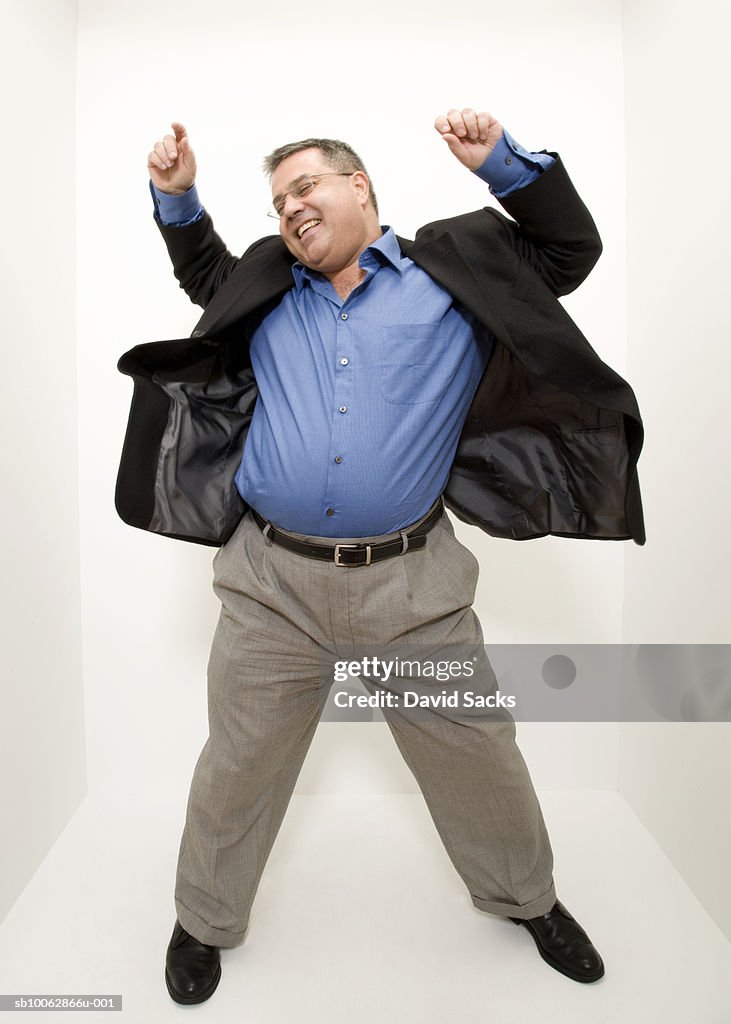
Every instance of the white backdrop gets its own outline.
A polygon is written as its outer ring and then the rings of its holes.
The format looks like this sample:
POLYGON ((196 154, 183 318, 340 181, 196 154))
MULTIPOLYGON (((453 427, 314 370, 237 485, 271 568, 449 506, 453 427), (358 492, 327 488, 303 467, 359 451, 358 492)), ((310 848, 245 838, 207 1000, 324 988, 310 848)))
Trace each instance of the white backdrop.
MULTIPOLYGON (((485 188, 452 160, 430 126, 435 113, 455 104, 488 107, 529 147, 558 149, 599 224, 606 250, 595 272, 565 304, 603 357, 635 385, 649 433, 640 471, 648 517, 648 547, 546 540, 522 544, 496 540, 457 524, 483 563, 477 608, 491 642, 722 642, 728 638, 725 585, 729 562, 726 392, 729 364, 724 217, 728 143, 723 130, 725 11, 719 0, 669 7, 658 0, 530 0, 512 11, 490 0, 449 5, 373 3, 362 13, 331 3, 250 13, 234 2, 157 4, 83 0, 79 5, 77 107, 74 119, 76 2, 35 0, 2 0, 4 94, 11 100, 4 134, 13 157, 4 163, 3 297, 6 317, 5 481, 6 592, 2 818, 14 825, 15 842, 4 849, 0 910, 18 892, 83 794, 80 633, 82 623, 90 787, 108 799, 154 788, 183 805, 188 776, 205 733, 205 663, 218 608, 210 589, 210 550, 148 536, 123 526, 113 511, 114 478, 129 405, 130 383, 113 369, 120 352, 141 341, 188 335, 198 313, 177 289, 151 216, 144 163, 149 146, 174 117, 187 121, 199 156, 201 196, 235 252, 272 227, 262 214, 269 192, 258 170, 261 155, 284 140, 310 134, 343 135, 363 154, 377 187, 385 220, 407 235, 421 222, 489 202, 485 188), (78 604, 73 304, 77 268, 83 617, 78 604), (625 323, 625 210, 629 211, 630 309, 625 323), (42 303, 27 289, 29 266, 44 287, 42 303)), ((724 928, 731 912, 726 866, 731 845, 728 815, 717 815, 729 788, 728 730, 725 726, 660 728, 525 726, 519 731, 537 786, 619 788, 724 928)), ((299 791, 406 791, 413 786, 382 727, 334 724, 320 728, 299 791)))
POLYGON ((0 921, 82 800, 85 789, 84 717, 81 650, 75 308, 75 97, 76 3, 64 0, 50 7, 44 0, 0 0, 0 92, 3 97, 3 157, 0 161, 0 194, 4 203, 0 239, 0 298, 3 320, 2 343, 3 392, 0 404, 3 496, 0 512, 0 529, 3 540, 0 646, 2 653, 2 710, 0 714, 0 820, 12 841, 3 843, 0 865, 0 921))
MULTIPOLYGON (((640 396, 648 436, 640 465, 649 540, 645 548, 625 547, 625 642, 723 645, 730 640, 728 582, 731 565, 731 496, 728 433, 728 381, 731 374, 731 319, 728 306, 728 257, 729 207, 726 174, 731 158, 731 139, 724 126, 728 81, 727 41, 731 27, 729 6, 721 0, 668 4, 662 0, 624 0, 623 9, 625 85, 626 90, 629 374, 640 396)), ((731 888, 727 866, 731 857, 731 819, 728 796, 731 791, 731 727, 728 723, 628 724, 620 728, 620 791, 725 933, 731 940, 731 888)))

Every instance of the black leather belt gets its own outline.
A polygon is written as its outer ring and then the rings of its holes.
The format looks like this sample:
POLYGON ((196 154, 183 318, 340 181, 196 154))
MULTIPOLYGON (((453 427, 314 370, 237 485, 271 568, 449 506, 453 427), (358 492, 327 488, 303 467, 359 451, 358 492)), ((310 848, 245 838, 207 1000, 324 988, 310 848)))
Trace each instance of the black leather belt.
POLYGON ((348 544, 338 543, 331 545, 300 541, 279 530, 264 519, 252 508, 251 513, 254 521, 263 532, 268 540, 306 557, 333 562, 337 566, 352 567, 368 565, 392 557, 423 548, 426 544, 428 532, 435 526, 443 513, 443 501, 441 496, 434 508, 422 522, 399 532, 400 536, 393 540, 370 544, 358 543, 348 544))

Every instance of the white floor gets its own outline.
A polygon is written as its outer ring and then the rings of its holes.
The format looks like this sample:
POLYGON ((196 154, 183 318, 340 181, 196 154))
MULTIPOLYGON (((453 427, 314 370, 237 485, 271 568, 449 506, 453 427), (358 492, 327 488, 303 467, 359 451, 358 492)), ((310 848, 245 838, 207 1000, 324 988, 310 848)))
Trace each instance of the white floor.
MULTIPOLYGON (((174 920, 172 885, 180 827, 178 801, 149 800, 143 808, 96 805, 87 798, 0 928, 0 993, 122 993, 124 1018, 137 1024, 193 1018, 248 1024, 457 1024, 490 1023, 629 1024, 729 1024, 731 1020, 731 946, 619 794, 609 790, 539 793, 554 847, 558 895, 584 926, 605 958, 607 976, 593 985, 578 985, 544 965, 527 930, 474 909, 440 842, 419 796, 295 796, 264 875, 245 944, 222 953, 223 980, 209 1003, 181 1008, 170 1001, 163 982, 164 954, 174 920)), ((100 1012, 64 1012, 63 1021, 100 1019, 100 1012)))

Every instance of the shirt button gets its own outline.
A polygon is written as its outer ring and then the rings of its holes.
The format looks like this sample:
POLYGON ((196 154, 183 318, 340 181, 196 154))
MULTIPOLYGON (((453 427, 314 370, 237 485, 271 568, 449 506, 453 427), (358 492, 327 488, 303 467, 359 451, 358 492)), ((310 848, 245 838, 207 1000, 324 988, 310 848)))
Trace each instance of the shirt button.
POLYGON ((512 158, 513 157, 510 156, 506 157, 505 162, 507 165, 511 165, 512 163, 512 158))
POLYGON ((334 515, 334 509, 332 508, 328 508, 326 511, 327 516, 331 516, 330 517, 334 515))
POLYGON ((343 405, 339 407, 339 412, 343 414, 347 412, 347 406, 343 405))
POLYGON ((343 462, 343 457, 341 456, 336 456, 334 459, 335 463, 339 464, 343 462))
POLYGON ((348 365, 349 361, 349 359, 345 357, 340 359, 340 364, 344 366, 348 365))
POLYGON ((348 314, 346 313, 342 313, 341 316, 341 320, 346 321, 348 318, 348 314))

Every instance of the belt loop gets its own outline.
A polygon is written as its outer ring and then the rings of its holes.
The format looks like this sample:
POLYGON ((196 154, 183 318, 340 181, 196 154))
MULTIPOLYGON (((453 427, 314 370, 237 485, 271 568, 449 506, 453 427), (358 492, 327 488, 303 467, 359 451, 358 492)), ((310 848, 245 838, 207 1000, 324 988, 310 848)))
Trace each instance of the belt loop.
POLYGON ((408 536, 404 530, 400 530, 400 534, 402 541, 402 548, 401 553, 402 555, 406 553, 409 545, 408 536))
POLYGON ((263 527, 262 532, 264 536, 266 545, 270 547, 274 544, 270 538, 269 538, 268 534, 272 527, 271 523, 267 522, 265 526, 263 527))

